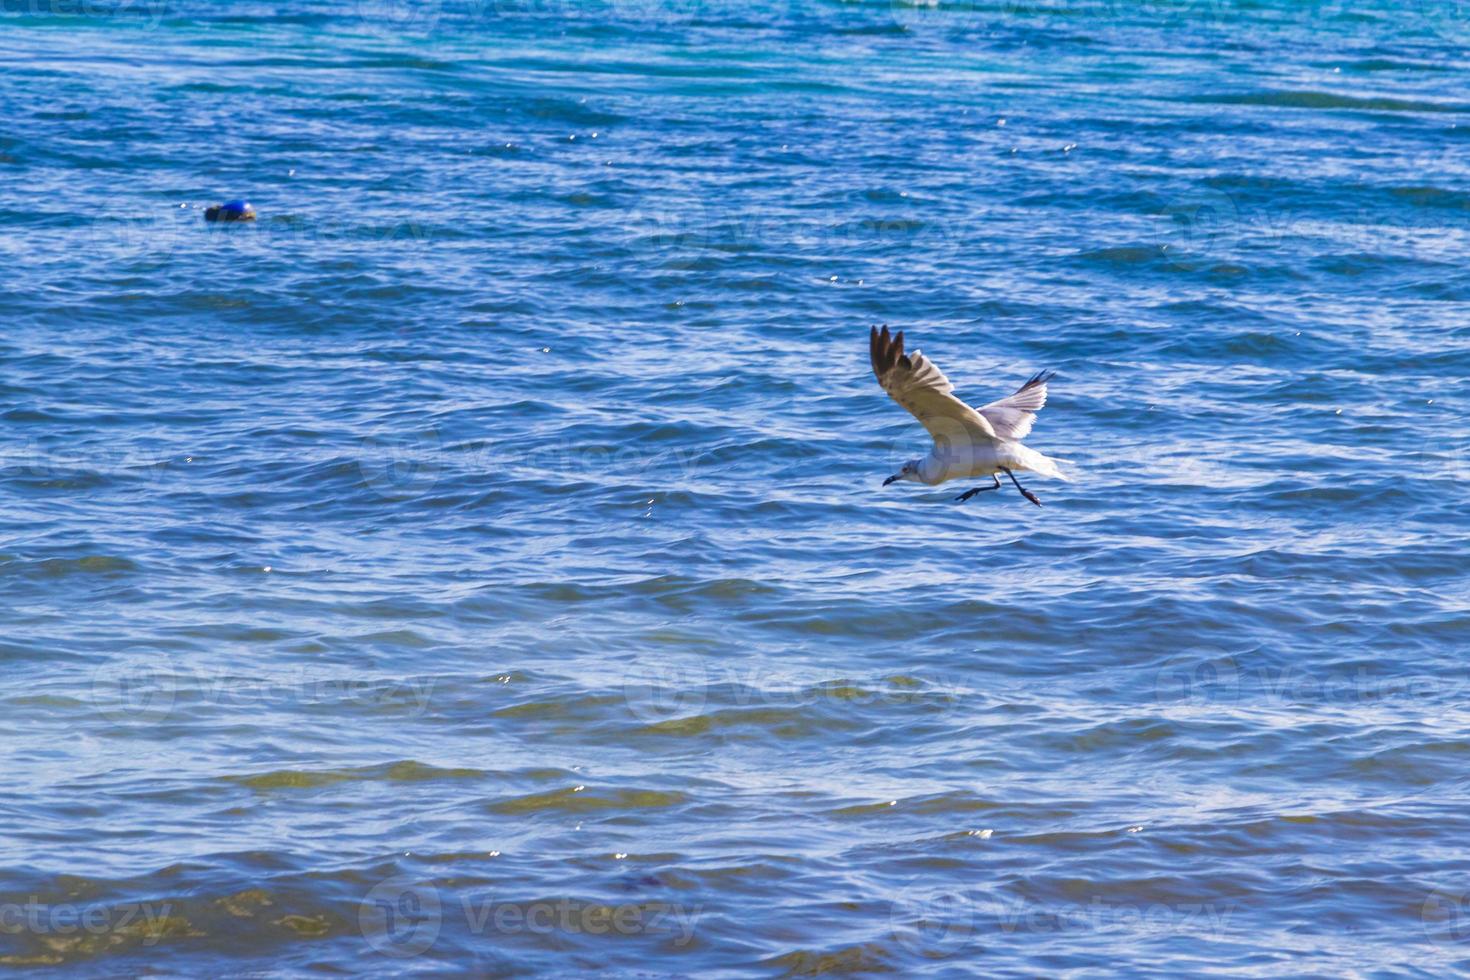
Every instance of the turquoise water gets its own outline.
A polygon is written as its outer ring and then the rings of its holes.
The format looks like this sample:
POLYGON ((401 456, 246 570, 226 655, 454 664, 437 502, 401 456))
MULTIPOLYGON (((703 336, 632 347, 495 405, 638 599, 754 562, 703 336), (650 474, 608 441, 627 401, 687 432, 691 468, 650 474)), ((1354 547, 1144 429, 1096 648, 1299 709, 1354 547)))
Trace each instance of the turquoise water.
POLYGON ((1470 968, 1469 439, 1464 422, 1470 369, 1470 23, 1457 3, 1037 2, 940 4, 620 0, 440 4, 54 2, 0 4, 0 683, 9 750, 0 795, 0 963, 70 975, 516 975, 1443 976, 1470 968), (927 447, 923 430, 878 390, 866 363, 869 324, 901 325, 974 402, 990 401, 1044 367, 1059 372, 1028 445, 1072 462, 1073 483, 1023 479, 1042 501, 880 481, 927 447), (253 227, 206 227, 202 208, 238 196, 260 211, 253 227))

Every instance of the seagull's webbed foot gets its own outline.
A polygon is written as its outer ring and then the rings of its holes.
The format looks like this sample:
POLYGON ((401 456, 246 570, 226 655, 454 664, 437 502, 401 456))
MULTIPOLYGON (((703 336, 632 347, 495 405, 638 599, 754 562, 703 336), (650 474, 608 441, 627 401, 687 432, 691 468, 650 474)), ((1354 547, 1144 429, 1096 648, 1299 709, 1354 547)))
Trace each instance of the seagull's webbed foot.
POLYGON ((961 502, 966 501, 975 495, 981 492, 999 489, 1001 485, 999 479, 992 474, 994 482, 993 486, 985 486, 974 488, 956 497, 955 500, 961 502))
MULTIPOLYGON (((1042 506, 1041 502, 1033 493, 1022 487, 1016 479, 1013 473, 1008 469, 1002 467, 1002 472, 1006 473, 1021 494, 1028 500, 1040 508, 1042 506)), ((999 484, 998 477, 996 479, 997 487, 999 484)))

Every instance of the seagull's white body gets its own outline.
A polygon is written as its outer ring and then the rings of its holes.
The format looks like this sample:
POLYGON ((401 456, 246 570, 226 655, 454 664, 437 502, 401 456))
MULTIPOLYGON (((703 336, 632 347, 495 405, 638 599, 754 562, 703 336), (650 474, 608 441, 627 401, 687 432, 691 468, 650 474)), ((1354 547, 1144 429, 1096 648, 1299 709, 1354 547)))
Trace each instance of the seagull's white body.
POLYGON ((937 443, 930 453, 919 461, 919 482, 932 486, 956 479, 992 476, 1006 469, 1028 471, 1065 481, 1070 480, 1057 465, 1057 461, 1018 442, 998 439, 987 443, 976 443, 954 447, 942 447, 937 443))
MULTIPOLYGON (((1026 471, 1067 481, 1055 460, 1022 444, 1020 440, 1031 432, 1037 412, 1046 404, 1049 375, 1037 374, 1011 395, 975 409, 953 395, 953 386, 939 368, 918 351, 905 355, 902 331, 892 336, 885 325, 881 332, 873 327, 870 336, 870 355, 874 373, 884 390, 924 425, 935 442, 928 456, 912 461, 887 481, 906 480, 934 486, 953 479, 991 476, 1003 472, 1026 471)), ((1016 486, 1035 504, 1040 502, 1017 482, 1016 486)))

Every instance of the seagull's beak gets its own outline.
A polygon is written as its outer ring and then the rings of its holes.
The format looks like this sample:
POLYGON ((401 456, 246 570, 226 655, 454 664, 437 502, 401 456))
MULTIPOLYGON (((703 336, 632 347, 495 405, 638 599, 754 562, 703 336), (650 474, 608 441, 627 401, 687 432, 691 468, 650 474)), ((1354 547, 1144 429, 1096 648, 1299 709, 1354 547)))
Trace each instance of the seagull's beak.
POLYGON ((894 482, 899 480, 902 474, 896 474, 891 476, 884 480, 883 486, 887 486, 894 482))

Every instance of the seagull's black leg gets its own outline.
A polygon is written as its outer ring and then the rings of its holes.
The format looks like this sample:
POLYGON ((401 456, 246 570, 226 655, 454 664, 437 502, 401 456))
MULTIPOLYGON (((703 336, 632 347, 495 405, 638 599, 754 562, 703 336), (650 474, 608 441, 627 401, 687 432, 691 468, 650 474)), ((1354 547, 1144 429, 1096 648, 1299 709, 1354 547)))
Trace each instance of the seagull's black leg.
POLYGON ((972 489, 955 498, 958 501, 965 501, 980 492, 999 489, 1001 485, 997 477, 993 475, 994 485, 990 487, 980 487, 972 489))
MULTIPOLYGON (((1023 496, 1038 507, 1042 506, 1040 500, 1033 494, 1020 485, 1013 473, 1009 469, 1002 467, 1000 471, 1005 472, 1023 496)), ((999 485, 998 477, 997 479, 997 485, 999 485)))

